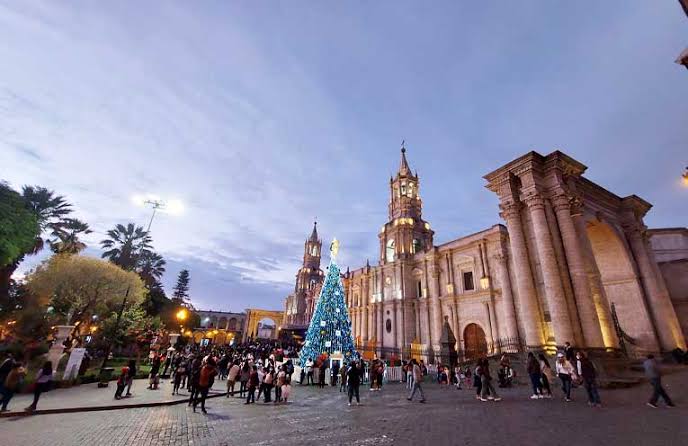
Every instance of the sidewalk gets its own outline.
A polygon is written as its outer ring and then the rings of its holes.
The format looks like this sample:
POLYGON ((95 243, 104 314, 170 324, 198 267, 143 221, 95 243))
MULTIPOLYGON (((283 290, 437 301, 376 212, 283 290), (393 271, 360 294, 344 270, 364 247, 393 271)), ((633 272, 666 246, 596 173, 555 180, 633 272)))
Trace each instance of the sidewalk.
MULTIPOLYGON (((172 395, 172 384, 169 379, 161 380, 158 390, 148 390, 148 379, 136 379, 132 387, 132 396, 118 400, 114 399, 116 385, 113 380, 107 388, 98 388, 96 383, 88 384, 62 389, 55 389, 41 395, 37 410, 32 413, 37 414, 107 410, 135 407, 148 407, 180 404, 188 400, 190 395, 185 389, 180 389, 180 395, 172 395)), ((23 410, 33 402, 33 394, 18 394, 13 397, 9 404, 10 411, 2 413, 0 417, 8 417, 30 415, 23 410)), ((215 396, 224 395, 226 391, 226 381, 216 380, 209 394, 209 398, 215 396)))

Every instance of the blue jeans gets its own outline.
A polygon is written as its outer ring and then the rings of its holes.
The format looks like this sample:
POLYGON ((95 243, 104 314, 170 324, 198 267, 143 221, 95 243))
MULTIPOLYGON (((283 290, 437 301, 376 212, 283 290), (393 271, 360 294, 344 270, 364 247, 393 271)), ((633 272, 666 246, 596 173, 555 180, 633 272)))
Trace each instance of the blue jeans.
POLYGON ((657 377, 659 378, 654 378, 650 379, 650 383, 653 388, 653 393, 649 403, 656 404, 659 398, 662 397, 667 405, 672 406, 673 404, 670 398, 666 392, 663 388, 661 384, 661 378, 657 377))
POLYGON ((559 377, 562 383, 562 391, 564 392, 567 399, 571 399, 571 397, 572 379, 570 375, 562 373, 561 374, 560 372, 559 377))
POLYGON ((541 374, 539 373, 533 373, 529 374, 530 377, 534 395, 541 395, 542 393, 541 374))
POLYGON ((601 401, 598 390, 595 380, 587 381, 584 381, 584 385, 588 394, 589 403, 594 404, 601 404, 601 401))

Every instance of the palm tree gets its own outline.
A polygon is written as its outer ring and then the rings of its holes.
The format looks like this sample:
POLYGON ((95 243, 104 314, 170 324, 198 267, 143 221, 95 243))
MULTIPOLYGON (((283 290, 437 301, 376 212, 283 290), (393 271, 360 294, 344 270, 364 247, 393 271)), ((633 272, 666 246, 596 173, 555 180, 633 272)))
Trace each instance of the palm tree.
POLYGON ((79 234, 88 234, 92 232, 89 228, 88 224, 77 219, 71 218, 67 218, 57 223, 51 224, 52 231, 51 235, 55 238, 50 243, 51 248, 54 253, 58 253, 76 254, 86 248, 86 244, 79 239, 79 234))
POLYGON ((52 191, 46 188, 38 186, 24 186, 21 194, 27 208, 36 215, 39 226, 33 246, 28 250, 20 255, 11 263, 0 268, 0 297, 8 295, 12 276, 26 255, 31 255, 36 254, 42 250, 45 244, 43 237, 43 233, 53 225, 58 223, 63 220, 65 216, 72 212, 71 204, 67 202, 63 196, 57 195, 52 191))
POLYGON ((115 228, 107 232, 108 238, 101 241, 102 248, 107 250, 102 254, 102 258, 105 258, 124 269, 130 271, 136 269, 140 258, 146 251, 150 251, 152 239, 149 234, 140 227, 135 226, 133 223, 128 223, 126 227, 121 224, 117 224, 115 228))
POLYGON ((150 289, 159 283, 165 271, 166 262, 161 255, 151 251, 145 250, 140 254, 137 272, 148 287, 150 289))
POLYGON ((26 254, 35 254, 42 250, 46 241, 42 238, 43 232, 51 228, 51 226, 62 222, 66 216, 72 212, 72 205, 66 201, 64 197, 60 195, 55 195, 54 192, 43 187, 37 186, 24 186, 22 190, 22 196, 25 201, 27 206, 37 217, 40 228, 40 232, 37 236, 33 248, 26 254))

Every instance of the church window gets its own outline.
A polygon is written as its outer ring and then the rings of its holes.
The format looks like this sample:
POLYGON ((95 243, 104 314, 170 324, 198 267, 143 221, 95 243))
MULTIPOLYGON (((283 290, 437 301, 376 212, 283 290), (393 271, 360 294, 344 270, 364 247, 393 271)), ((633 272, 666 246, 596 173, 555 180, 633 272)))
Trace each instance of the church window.
POLYGON ((409 183, 408 186, 408 196, 412 198, 413 196, 413 189, 414 185, 413 183, 409 183))
POLYGON ((318 255, 317 252, 317 247, 316 245, 312 245, 311 250, 311 254, 312 256, 316 256, 318 255))
POLYGON ((407 192, 406 184, 407 183, 403 182, 401 184, 401 194, 402 196, 406 196, 407 192))
POLYGON ((466 271, 464 272, 463 273, 463 277, 464 291, 472 291, 475 289, 474 286, 473 273, 470 271, 466 271))
POLYGON ((393 262, 395 259, 395 241, 392 239, 387 242, 386 253, 386 261, 389 262, 393 262))
POLYGON ((421 298, 423 293, 422 292, 422 283, 421 281, 417 281, 416 285, 417 297, 420 298, 421 298))
POLYGON ((412 253, 414 254, 420 252, 422 249, 421 241, 418 239, 414 239, 413 242, 412 249, 412 253))
POLYGON ((386 322, 386 329, 387 333, 391 333, 392 329, 392 323, 390 319, 387 319, 386 322))

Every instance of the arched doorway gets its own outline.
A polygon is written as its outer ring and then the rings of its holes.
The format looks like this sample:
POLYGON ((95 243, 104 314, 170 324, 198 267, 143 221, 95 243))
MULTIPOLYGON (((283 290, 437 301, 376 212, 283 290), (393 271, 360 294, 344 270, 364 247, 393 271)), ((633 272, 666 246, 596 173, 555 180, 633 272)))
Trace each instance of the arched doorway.
POLYGON ((268 317, 263 317, 258 323, 256 329, 255 337, 261 339, 274 339, 276 336, 277 328, 278 328, 276 323, 273 319, 268 317))
POLYGON ((487 342, 484 330, 476 323, 470 323, 465 328, 463 334, 465 349, 465 355, 467 359, 474 358, 487 355, 488 348, 487 347, 487 342))
POLYGON ((614 303, 620 327, 637 341, 638 347, 652 351, 658 348, 657 342, 649 310, 646 305, 642 288, 634 269, 631 255, 627 246, 622 240, 617 232, 607 223, 596 220, 587 222, 587 233, 590 243, 595 264, 592 269, 591 289, 605 340, 605 344, 610 345, 609 338, 613 341, 611 345, 617 344, 611 315, 611 304, 614 303), (602 283, 602 290, 595 284, 602 283))

